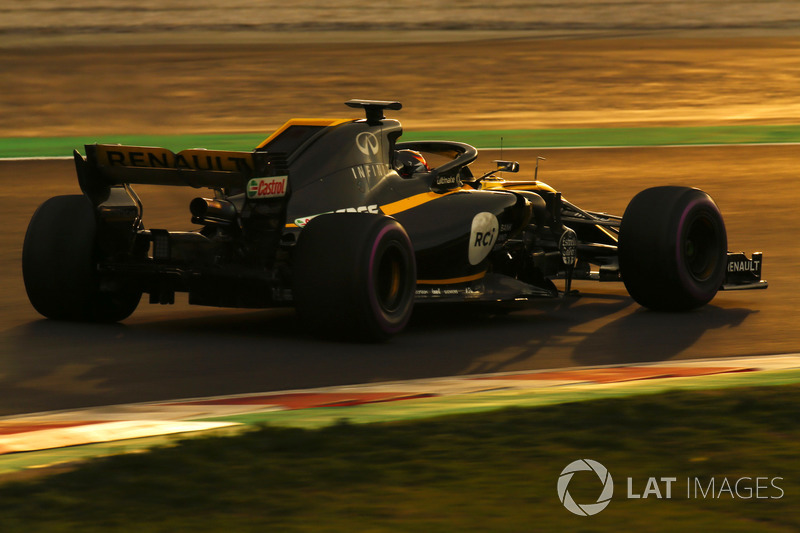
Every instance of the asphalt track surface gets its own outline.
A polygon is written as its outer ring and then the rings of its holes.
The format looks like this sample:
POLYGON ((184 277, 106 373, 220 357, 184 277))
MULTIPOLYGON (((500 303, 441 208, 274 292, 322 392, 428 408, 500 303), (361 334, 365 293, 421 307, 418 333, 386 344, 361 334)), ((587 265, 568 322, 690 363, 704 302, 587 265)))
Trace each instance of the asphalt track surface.
MULTIPOLYGON (((463 307, 418 306, 408 330, 385 344, 371 345, 329 342, 309 338, 291 310, 233 310, 188 306, 184 295, 175 306, 141 305, 134 315, 119 325, 63 323, 42 319, 28 303, 21 278, 20 257, 25 228, 36 206, 52 195, 77 193, 77 184, 70 161, 0 162, 3 207, 0 252, 0 415, 111 404, 477 373, 729 356, 800 352, 800 294, 796 275, 800 246, 795 236, 798 219, 800 151, 796 146, 714 147, 513 151, 503 155, 522 161, 522 178, 532 176, 533 157, 545 156, 539 177, 562 191, 567 199, 585 208, 621 214, 632 195, 646 187, 667 184, 697 185, 714 196, 726 219, 730 250, 764 251, 764 277, 770 281, 769 290, 720 293, 711 305, 687 314, 665 314, 643 310, 628 297, 622 284, 577 283, 582 297, 542 302, 505 316, 463 307)), ((189 228, 188 201, 203 193, 192 189, 140 187, 147 227, 189 228)), ((478 171, 489 166, 500 154, 486 150, 475 164, 478 171)))

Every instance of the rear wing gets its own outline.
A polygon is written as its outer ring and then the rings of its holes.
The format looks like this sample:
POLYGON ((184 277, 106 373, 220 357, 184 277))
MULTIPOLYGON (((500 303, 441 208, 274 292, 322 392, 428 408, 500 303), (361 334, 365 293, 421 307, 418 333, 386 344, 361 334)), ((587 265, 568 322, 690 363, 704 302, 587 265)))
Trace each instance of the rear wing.
POLYGON ((190 149, 175 153, 165 148, 94 144, 85 146, 86 156, 85 161, 76 150, 74 155, 79 176, 83 173, 91 180, 98 180, 107 186, 115 186, 127 184, 151 184, 217 188, 224 187, 243 187, 247 180, 255 175, 254 152, 218 151, 199 149, 190 149))
MULTIPOLYGON (((81 189, 98 205, 103 202, 111 187, 126 187, 130 184, 148 184, 182 186, 200 188, 225 189, 227 194, 243 193, 250 179, 288 174, 289 157, 295 156, 314 141, 324 130, 354 121, 350 119, 291 119, 251 152, 221 151, 201 149, 187 149, 176 153, 164 148, 155 147, 125 146, 117 144, 85 144, 86 158, 74 150, 75 163, 81 189)), ((357 101, 357 106, 372 109, 399 109, 401 104, 394 102, 357 101)))
MULTIPOLYGON (((225 190, 226 194, 235 194, 243 192, 249 180, 256 176, 256 157, 255 152, 216 151, 201 149, 189 149, 176 153, 164 148, 98 144, 85 145, 86 159, 77 150, 73 153, 80 187, 96 207, 104 203, 120 189, 127 190, 126 196, 130 196, 139 203, 128 184, 149 184, 218 189, 225 190)), ((262 161, 261 167, 266 167, 268 162, 262 161)))

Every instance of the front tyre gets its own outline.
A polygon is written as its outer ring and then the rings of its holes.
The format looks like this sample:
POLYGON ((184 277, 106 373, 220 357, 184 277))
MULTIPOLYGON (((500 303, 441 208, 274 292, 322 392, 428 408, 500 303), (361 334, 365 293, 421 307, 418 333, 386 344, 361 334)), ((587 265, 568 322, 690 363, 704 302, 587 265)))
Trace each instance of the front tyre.
POLYGON ((396 220, 380 215, 352 213, 321 215, 312 219, 300 234, 293 256, 294 272, 293 295, 297 312, 302 322, 317 333, 340 338, 374 341, 385 340, 403 330, 411 316, 416 286, 416 268, 413 248, 406 232, 396 220))
POLYGON ((727 235, 720 211, 710 196, 699 189, 671 186, 648 188, 635 196, 628 205, 622 219, 619 238, 619 262, 624 283, 629 293, 636 302, 649 309, 671 311, 686 311, 705 305, 716 295, 724 280, 727 254, 727 235))
POLYGON ((44 316, 51 319, 104 322, 119 321, 129 316, 138 305, 142 291, 111 278, 101 278, 96 269, 95 243, 97 232, 97 223, 92 203, 84 195, 67 195, 50 198, 37 209, 30 222, 24 239, 22 259, 23 280, 29 300, 35 309, 44 316))

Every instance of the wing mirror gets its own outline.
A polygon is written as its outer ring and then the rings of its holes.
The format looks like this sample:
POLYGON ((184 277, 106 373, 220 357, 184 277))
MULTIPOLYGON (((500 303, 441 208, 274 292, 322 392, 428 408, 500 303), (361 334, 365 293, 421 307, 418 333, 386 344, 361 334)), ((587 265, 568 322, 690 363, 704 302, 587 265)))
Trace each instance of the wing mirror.
POLYGON ((515 173, 519 172, 520 167, 519 162, 514 161, 496 160, 497 167, 496 171, 508 172, 515 173))

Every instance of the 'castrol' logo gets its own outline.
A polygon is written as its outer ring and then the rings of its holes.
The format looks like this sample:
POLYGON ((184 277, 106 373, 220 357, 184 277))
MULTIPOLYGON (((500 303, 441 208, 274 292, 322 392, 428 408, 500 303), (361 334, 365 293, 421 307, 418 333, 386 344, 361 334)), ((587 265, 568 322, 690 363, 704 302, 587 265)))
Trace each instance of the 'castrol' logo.
POLYGON ((288 176, 279 176, 268 178, 256 178, 249 181, 247 188, 247 196, 251 199, 255 199, 276 198, 285 196, 286 192, 286 185, 288 176))
POLYGON ((476 265, 483 261, 489 254, 497 240, 499 227, 497 219, 492 213, 487 212, 483 212, 476 215, 473 219, 471 229, 469 247, 469 260, 471 265, 476 265))

